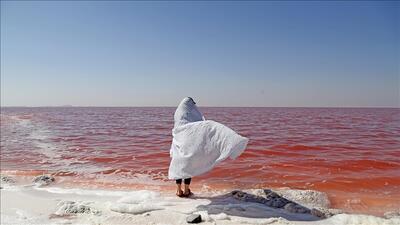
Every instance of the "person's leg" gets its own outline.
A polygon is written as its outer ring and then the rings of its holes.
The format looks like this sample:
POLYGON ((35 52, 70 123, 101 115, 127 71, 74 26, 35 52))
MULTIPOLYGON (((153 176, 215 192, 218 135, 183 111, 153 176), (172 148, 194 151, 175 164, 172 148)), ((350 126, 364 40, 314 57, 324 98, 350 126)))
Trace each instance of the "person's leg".
POLYGON ((186 178, 188 179, 184 179, 184 185, 185 183, 184 190, 184 195, 189 195, 191 192, 189 187, 191 182, 191 178, 186 178))
POLYGON ((176 195, 178 196, 182 196, 183 194, 183 192, 181 188, 182 179, 177 179, 176 182, 177 186, 177 190, 176 195))

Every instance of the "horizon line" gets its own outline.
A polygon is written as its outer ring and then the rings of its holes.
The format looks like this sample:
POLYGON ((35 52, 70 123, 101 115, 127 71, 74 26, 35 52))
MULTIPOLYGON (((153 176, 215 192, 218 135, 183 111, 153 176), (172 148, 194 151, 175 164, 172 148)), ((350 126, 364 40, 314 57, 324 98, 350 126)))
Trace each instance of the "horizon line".
MULTIPOLYGON (((384 109, 400 109, 400 106, 210 106, 204 105, 206 106, 199 106, 197 107, 204 108, 350 108, 348 109, 355 108, 368 108, 375 109, 379 108, 384 109)), ((175 108, 178 106, 123 106, 77 106, 71 105, 49 106, 1 106, 0 104, 0 108, 175 108)))

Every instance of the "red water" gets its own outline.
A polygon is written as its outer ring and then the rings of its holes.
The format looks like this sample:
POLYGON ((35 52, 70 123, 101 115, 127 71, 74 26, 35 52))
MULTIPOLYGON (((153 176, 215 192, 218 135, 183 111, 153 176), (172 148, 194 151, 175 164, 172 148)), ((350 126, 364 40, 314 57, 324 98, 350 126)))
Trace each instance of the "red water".
MULTIPOLYGON (((201 108, 206 118, 220 122, 232 128, 242 135, 251 138, 247 149, 237 160, 227 160, 210 172, 193 179, 193 189, 209 188, 218 189, 280 187, 286 187, 300 189, 314 189, 328 193, 332 206, 346 211, 381 215, 387 211, 400 209, 400 109, 312 108, 201 108)), ((157 187, 163 190, 172 190, 174 183, 166 180, 168 168, 174 108, 1 108, 1 173, 29 176, 45 173, 56 175, 65 185, 76 186, 122 188, 152 188, 157 187)))

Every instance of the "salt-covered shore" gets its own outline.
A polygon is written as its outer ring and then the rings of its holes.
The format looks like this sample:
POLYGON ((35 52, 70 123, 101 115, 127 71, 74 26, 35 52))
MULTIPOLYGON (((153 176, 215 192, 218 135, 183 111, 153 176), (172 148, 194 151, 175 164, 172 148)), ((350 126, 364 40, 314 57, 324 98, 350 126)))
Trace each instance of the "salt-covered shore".
POLYGON ((281 189, 275 190, 263 189, 239 190, 231 192, 196 193, 192 198, 178 198, 172 194, 168 194, 146 190, 119 191, 109 190, 89 190, 59 187, 52 184, 53 180, 49 177, 37 178, 33 184, 20 184, 13 182, 12 178, 3 178, 1 186, 1 224, 137 224, 187 224, 186 219, 189 215, 200 214, 203 221, 199 224, 309 224, 313 225, 322 224, 367 224, 375 225, 382 224, 393 225, 400 224, 400 217, 398 212, 390 213, 386 218, 364 215, 345 214, 338 210, 329 208, 330 204, 326 194, 310 190, 297 190, 281 189))

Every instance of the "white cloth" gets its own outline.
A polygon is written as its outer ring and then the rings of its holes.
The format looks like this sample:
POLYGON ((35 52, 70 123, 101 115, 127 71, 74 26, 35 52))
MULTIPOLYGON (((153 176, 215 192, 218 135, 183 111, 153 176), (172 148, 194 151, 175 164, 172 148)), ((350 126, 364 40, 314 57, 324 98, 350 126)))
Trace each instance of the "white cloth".
POLYGON ((174 116, 175 123, 172 131, 173 139, 170 151, 171 161, 169 169, 169 179, 184 179, 199 175, 209 171, 218 163, 229 157, 233 160, 240 155, 245 149, 248 142, 248 138, 242 137, 230 128, 212 120, 205 120, 201 113, 191 98, 185 98, 179 105, 174 116))

